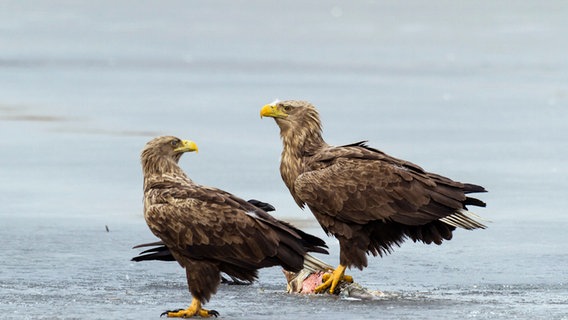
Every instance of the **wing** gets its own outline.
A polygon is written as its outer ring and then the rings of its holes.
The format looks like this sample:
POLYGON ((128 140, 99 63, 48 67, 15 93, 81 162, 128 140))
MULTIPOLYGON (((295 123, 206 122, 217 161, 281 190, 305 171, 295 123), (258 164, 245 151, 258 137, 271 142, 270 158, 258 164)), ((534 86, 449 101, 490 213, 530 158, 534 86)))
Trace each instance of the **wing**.
POLYGON ((352 145, 328 148, 311 157, 307 164, 309 169, 298 177, 294 184, 294 188, 301 200, 308 204, 311 209, 346 222, 362 224, 375 220, 390 220, 409 225, 421 225, 450 215, 463 207, 463 203, 467 198, 464 194, 464 185, 446 178, 428 173, 415 164, 391 157, 377 150, 369 148, 360 142, 352 145))
POLYGON ((181 196, 171 195, 166 202, 152 205, 147 208, 148 216, 158 220, 152 224, 157 230, 153 230, 164 242, 168 247, 192 259, 211 259, 246 260, 258 262, 269 256, 276 255, 277 239, 268 227, 258 222, 241 210, 221 197, 200 190, 196 190, 181 196))
MULTIPOLYGON (((133 261, 156 260, 171 261, 175 261, 175 260, 170 251, 161 240, 156 242, 146 243, 137 245, 132 248, 152 247, 142 252, 137 256, 131 259, 133 261)), ((275 209, 271 204, 254 199, 249 199, 247 202, 267 212, 270 211, 274 211, 275 209)))
MULTIPOLYGON (((276 219, 252 204, 231 194, 215 188, 197 186, 190 188, 169 188, 160 196, 164 199, 146 208, 147 216, 157 221, 148 224, 161 229, 154 231, 172 251, 194 260, 212 260, 248 269, 254 269, 279 264, 286 268, 295 270, 301 267, 304 253, 311 249, 303 244, 311 241, 303 239, 303 233, 276 219)), ((319 238, 311 236, 322 242, 319 238)))

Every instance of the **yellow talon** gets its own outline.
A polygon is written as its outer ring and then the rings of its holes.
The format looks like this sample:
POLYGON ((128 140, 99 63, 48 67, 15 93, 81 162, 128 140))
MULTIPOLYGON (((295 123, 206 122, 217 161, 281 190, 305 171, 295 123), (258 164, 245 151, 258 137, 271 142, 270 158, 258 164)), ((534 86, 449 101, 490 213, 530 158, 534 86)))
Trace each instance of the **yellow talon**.
POLYGON ((329 291, 332 295, 334 293, 337 286, 341 280, 349 282, 353 282, 353 278, 350 276, 345 276, 344 274, 347 267, 340 264, 331 274, 326 274, 322 277, 323 283, 314 289, 314 293, 320 293, 324 292, 329 287, 329 291))
MULTIPOLYGON (((349 275, 343 275, 343 278, 341 280, 346 282, 349 283, 353 283, 353 277, 349 275)), ((332 275, 331 273, 326 273, 322 275, 322 281, 324 282, 328 280, 332 275)))
POLYGON ((186 318, 192 317, 196 315, 203 317, 209 317, 214 316, 216 317, 220 314, 214 310, 209 310, 203 309, 199 300, 193 298, 190 306, 186 309, 181 309, 177 310, 167 311, 161 314, 161 316, 166 315, 167 317, 186 318))

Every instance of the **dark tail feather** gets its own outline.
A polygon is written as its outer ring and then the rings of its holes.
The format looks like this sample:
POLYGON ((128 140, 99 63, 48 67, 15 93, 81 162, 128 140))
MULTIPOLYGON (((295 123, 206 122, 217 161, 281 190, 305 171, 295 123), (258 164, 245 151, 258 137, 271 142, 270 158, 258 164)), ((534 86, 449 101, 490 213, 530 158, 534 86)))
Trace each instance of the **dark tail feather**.
POLYGON ((144 247, 162 246, 164 245, 162 241, 155 241, 157 242, 146 243, 137 245, 132 248, 134 249, 144 247))
POLYGON ((131 261, 137 261, 135 262, 156 260, 161 261, 175 261, 174 257, 166 246, 160 241, 159 242, 147 243, 138 245, 132 248, 150 247, 155 246, 142 252, 137 256, 132 258, 131 261))
POLYGON ((482 207, 486 207, 486 203, 478 199, 469 197, 465 197, 467 198, 462 202, 464 206, 470 205, 482 207))
POLYGON ((325 241, 320 238, 304 232, 298 229, 295 230, 302 239, 302 243, 308 252, 315 252, 325 254, 329 254, 329 252, 324 248, 328 248, 328 247, 325 242, 325 241))
POLYGON ((463 189, 465 194, 472 193, 487 192, 487 190, 483 187, 478 185, 472 184, 466 184, 468 183, 464 184, 464 188, 463 189))
MULTIPOLYGON (((326 254, 329 252, 323 248, 327 248, 325 241, 317 237, 304 232, 300 230, 288 223, 284 221, 278 221, 283 224, 287 227, 291 229, 298 234, 301 238, 302 245, 307 252, 316 252, 326 254)), ((266 212, 274 211, 275 209, 272 205, 255 199, 251 199, 247 201, 247 202, 262 210, 266 212)))
MULTIPOLYGON (((464 194, 474 193, 478 193, 487 192, 487 190, 483 187, 478 185, 472 184, 464 184, 463 190, 464 194)), ((478 199, 470 197, 466 197, 466 199, 462 202, 463 206, 464 210, 468 204, 469 205, 470 205, 482 207, 486 207, 486 203, 478 199)))
POLYGON ((301 244, 303 248, 304 248, 306 252, 315 252, 325 254, 329 254, 329 252, 324 248, 328 248, 324 240, 320 238, 307 233, 295 227, 289 223, 284 221, 279 220, 279 223, 283 224, 288 228, 293 230, 301 239, 301 244))

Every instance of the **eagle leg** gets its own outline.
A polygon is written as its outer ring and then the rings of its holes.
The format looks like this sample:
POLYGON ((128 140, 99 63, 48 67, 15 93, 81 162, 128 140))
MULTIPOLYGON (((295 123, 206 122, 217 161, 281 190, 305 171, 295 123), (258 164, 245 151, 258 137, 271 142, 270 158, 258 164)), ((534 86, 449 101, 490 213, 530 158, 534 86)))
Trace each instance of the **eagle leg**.
POLYGON ((322 280, 324 281, 322 284, 315 288, 314 293, 323 293, 328 287, 331 294, 335 293, 336 288, 340 281, 353 282, 353 278, 350 276, 346 276, 344 275, 346 268, 346 266, 340 264, 330 275, 325 274, 322 280))
MULTIPOLYGON (((349 283, 353 283, 353 277, 349 275, 343 275, 343 278, 340 280, 349 283)), ((332 274, 330 273, 326 273, 322 275, 322 281, 324 282, 328 280, 328 279, 332 277, 332 274)))
POLYGON ((201 303, 198 299, 194 298, 193 299, 190 306, 186 309, 169 310, 162 313, 160 317, 165 315, 168 317, 183 318, 187 318, 192 317, 196 315, 203 317, 209 317, 213 316, 215 317, 220 316, 218 312, 214 310, 207 310, 202 308, 201 303))

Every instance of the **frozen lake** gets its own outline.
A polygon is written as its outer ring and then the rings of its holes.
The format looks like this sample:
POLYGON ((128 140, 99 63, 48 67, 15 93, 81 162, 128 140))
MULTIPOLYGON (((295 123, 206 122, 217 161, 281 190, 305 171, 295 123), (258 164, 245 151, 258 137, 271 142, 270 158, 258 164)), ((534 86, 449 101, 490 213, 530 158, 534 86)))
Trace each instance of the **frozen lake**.
POLYGON ((320 257, 335 266, 338 261, 338 242, 324 235, 308 211, 303 212, 294 204, 277 171, 282 146, 273 119, 259 119, 259 108, 276 98, 311 100, 320 110, 327 142, 338 145, 363 140, 381 150, 457 180, 484 185, 490 192, 480 196, 489 206, 474 212, 492 221, 487 230, 457 232, 452 240, 439 247, 407 243, 386 258, 371 258, 369 269, 351 272, 358 283, 393 295, 378 301, 339 300, 332 297, 285 295, 285 280, 279 268, 262 270, 260 280, 252 286, 221 286, 207 307, 219 311, 224 319, 288 319, 292 316, 317 319, 464 319, 568 319, 568 162, 568 3, 561 1, 466 1, 354 1, 347 4, 312 1, 267 2, 263 1, 103 1, 89 2, 5 0, 0 4, 0 230, 3 246, 0 264, 0 319, 157 319, 163 310, 185 307, 189 302, 184 273, 175 263, 133 263, 129 259, 139 252, 130 247, 154 239, 142 217, 142 178, 138 155, 146 142, 156 135, 170 134, 196 141, 201 152, 184 156, 180 164, 197 183, 219 187, 247 199, 256 198, 275 205, 276 215, 326 239, 332 255, 320 257))

